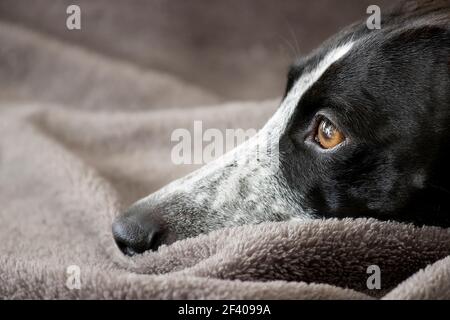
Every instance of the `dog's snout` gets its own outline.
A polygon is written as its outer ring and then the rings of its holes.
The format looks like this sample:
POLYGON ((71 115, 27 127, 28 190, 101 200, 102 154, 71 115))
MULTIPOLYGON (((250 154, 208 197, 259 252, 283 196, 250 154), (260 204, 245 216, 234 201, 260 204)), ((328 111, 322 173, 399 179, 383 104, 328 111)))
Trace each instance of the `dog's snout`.
POLYGON ((138 219, 132 216, 130 217, 120 217, 113 223, 112 230, 114 238, 120 250, 125 254, 131 256, 142 253, 149 250, 156 251, 161 244, 164 237, 164 232, 160 221, 147 216, 145 219, 138 219))

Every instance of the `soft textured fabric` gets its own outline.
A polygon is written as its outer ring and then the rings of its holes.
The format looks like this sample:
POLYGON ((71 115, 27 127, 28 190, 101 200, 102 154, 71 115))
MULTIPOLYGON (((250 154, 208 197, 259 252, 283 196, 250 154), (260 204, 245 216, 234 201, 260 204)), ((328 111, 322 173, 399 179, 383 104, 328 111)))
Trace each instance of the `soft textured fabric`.
POLYGON ((161 247, 158 251, 131 258, 123 256, 114 243, 111 233, 111 222, 127 205, 195 168, 188 166, 176 166, 170 161, 171 133, 176 128, 192 128, 194 120, 203 119, 205 128, 259 128, 277 108, 277 101, 216 104, 215 95, 180 80, 148 69, 144 72, 112 59, 104 59, 91 52, 68 46, 9 24, 1 24, 0 80, 0 298, 75 298, 226 299, 450 299, 450 230, 431 227, 419 228, 398 223, 359 219, 272 223, 221 230, 161 247), (381 290, 369 290, 366 283, 369 275, 366 268, 375 264, 381 269, 381 290), (73 265, 80 267, 81 289, 69 289, 67 268, 73 265), (122 96, 114 89, 128 85, 130 95, 122 96))

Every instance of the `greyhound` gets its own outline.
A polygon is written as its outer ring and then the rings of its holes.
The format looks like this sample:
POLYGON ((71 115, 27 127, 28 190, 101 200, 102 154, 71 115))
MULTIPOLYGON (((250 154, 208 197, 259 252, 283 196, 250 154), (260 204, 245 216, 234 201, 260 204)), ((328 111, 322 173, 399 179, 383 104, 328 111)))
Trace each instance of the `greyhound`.
POLYGON ((406 1, 384 17, 381 30, 369 30, 364 22, 358 22, 344 29, 310 54, 297 60, 288 73, 286 89, 281 104, 270 120, 256 135, 227 154, 135 203, 115 220, 112 229, 115 241, 124 254, 133 255, 149 250, 156 250, 159 246, 221 228, 262 222, 352 217, 371 217, 383 220, 393 220, 420 225, 450 226, 450 169, 446 152, 450 146, 450 1, 406 1), (262 144, 271 148, 259 148, 262 144))

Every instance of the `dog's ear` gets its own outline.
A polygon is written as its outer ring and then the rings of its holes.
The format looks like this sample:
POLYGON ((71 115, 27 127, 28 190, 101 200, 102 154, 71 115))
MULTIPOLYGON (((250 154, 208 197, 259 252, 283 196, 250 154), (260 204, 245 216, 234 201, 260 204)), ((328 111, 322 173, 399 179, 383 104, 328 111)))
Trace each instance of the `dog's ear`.
POLYGON ((392 17, 403 16, 416 16, 423 15, 443 10, 450 10, 450 0, 405 0, 400 2, 400 3, 393 7, 391 14, 392 17))
MULTIPOLYGON (((422 53, 429 52, 426 48, 434 48, 439 50, 441 56, 449 52, 450 48, 450 20, 446 23, 443 24, 438 21, 432 20, 423 24, 419 24, 410 28, 405 29, 401 29, 393 33, 386 38, 384 43, 382 46, 383 49, 392 49, 397 50, 400 48, 405 48, 408 44, 410 48, 422 48, 422 53)), ((413 51, 418 54, 420 53, 417 49, 413 51)))

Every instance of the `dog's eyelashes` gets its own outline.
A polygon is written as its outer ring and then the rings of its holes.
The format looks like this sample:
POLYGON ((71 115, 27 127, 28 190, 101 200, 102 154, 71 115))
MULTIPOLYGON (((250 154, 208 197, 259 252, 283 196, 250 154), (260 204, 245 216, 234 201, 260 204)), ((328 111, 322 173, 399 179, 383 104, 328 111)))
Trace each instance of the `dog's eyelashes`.
POLYGON ((338 129, 336 127, 332 122, 325 118, 322 118, 319 123, 315 137, 315 141, 324 149, 331 149, 337 146, 342 143, 346 139, 342 132, 338 129))

